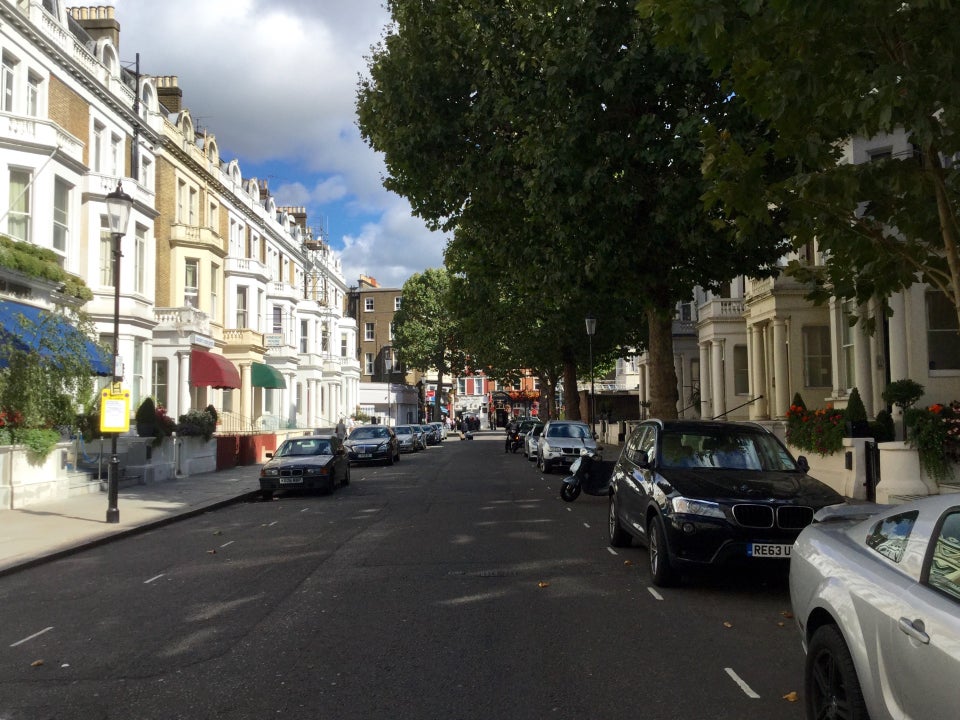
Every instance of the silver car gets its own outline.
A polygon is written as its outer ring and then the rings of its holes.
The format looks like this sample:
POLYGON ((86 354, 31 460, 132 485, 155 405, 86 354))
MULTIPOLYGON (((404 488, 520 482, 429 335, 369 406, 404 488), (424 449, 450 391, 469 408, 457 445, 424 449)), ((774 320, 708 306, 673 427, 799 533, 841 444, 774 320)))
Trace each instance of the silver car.
POLYGON ((600 453, 593 431, 587 423, 578 421, 553 420, 546 423, 538 442, 537 456, 538 468, 544 473, 550 473, 555 466, 569 466, 580 457, 580 451, 585 448, 600 453))
POLYGON ((420 439, 412 426, 406 425, 401 425, 394 428, 398 443, 399 449, 401 453, 409 453, 416 452, 421 449, 420 439))
POLYGON ((942 494, 894 506, 860 505, 837 506, 817 512, 814 523, 801 532, 792 551, 790 571, 790 590, 794 615, 807 653, 805 668, 805 702, 807 718, 841 717, 850 719, 937 718, 957 717, 957 680, 960 676, 960 495, 942 494))
POLYGON ((541 424, 536 424, 524 435, 524 456, 529 460, 534 462, 537 458, 539 440, 544 426, 541 424))

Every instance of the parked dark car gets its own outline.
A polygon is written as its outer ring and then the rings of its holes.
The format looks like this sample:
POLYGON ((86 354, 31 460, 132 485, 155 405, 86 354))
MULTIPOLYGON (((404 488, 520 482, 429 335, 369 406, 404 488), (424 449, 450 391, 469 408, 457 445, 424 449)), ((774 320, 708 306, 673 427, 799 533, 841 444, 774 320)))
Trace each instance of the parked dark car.
POLYGON ((362 463, 367 462, 383 462, 389 466, 400 460, 399 447, 395 433, 390 427, 383 425, 365 425, 354 428, 344 443, 347 449, 350 462, 362 463))
POLYGON ((331 494, 336 487, 348 485, 350 481, 350 466, 344 446, 335 433, 319 435, 312 435, 287 439, 272 453, 267 453, 268 461, 262 466, 259 479, 261 495, 266 499, 271 499, 275 490, 290 489, 321 490, 331 494))
POLYGON ((665 586, 675 583, 681 571, 736 561, 765 563, 788 560, 800 531, 812 522, 815 511, 844 501, 842 495, 805 473, 808 468, 805 458, 795 460, 775 435, 757 424, 681 420, 669 421, 652 420, 640 424, 629 437, 613 470, 609 503, 609 539, 612 546, 626 546, 635 538, 648 546, 650 574, 654 585, 665 586))

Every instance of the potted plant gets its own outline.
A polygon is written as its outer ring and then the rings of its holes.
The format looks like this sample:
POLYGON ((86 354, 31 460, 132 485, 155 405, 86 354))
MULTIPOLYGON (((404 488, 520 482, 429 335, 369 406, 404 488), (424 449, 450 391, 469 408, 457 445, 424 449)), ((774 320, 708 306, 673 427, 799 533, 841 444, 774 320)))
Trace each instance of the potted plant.
POLYGON ((157 412, 154 400, 149 396, 142 401, 135 414, 136 430, 139 437, 156 437, 158 433, 157 412))
POLYGON ((860 396, 857 388, 853 388, 850 394, 845 412, 845 422, 846 436, 853 438, 861 438, 869 436, 869 426, 865 407, 860 396))

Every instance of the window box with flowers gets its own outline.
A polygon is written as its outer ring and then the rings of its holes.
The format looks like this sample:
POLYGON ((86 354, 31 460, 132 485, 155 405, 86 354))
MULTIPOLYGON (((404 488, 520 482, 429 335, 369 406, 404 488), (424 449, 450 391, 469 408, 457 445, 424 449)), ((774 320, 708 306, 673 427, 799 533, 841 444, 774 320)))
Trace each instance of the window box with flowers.
POLYGON ((786 434, 788 443, 796 448, 824 456, 838 452, 843 448, 846 426, 845 411, 836 409, 829 405, 825 408, 809 411, 801 404, 794 402, 787 411, 787 425, 786 434))
POLYGON ((939 484, 958 479, 957 466, 960 461, 960 401, 954 401, 948 405, 935 404, 925 408, 910 408, 905 412, 904 423, 907 430, 907 443, 917 450, 922 470, 939 484))

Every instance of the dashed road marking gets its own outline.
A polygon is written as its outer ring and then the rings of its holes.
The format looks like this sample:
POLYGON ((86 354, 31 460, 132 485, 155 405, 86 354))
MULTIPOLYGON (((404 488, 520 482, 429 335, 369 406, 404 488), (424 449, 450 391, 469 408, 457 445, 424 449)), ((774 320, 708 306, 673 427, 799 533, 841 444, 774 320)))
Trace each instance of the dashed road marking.
POLYGON ((235 541, 232 540, 225 543, 220 546, 222 548, 224 548, 234 543, 235 541))
POLYGON ((659 601, 661 601, 664 599, 662 595, 652 587, 648 587, 648 590, 653 597, 659 601))
POLYGON ((585 528, 590 528, 590 525, 588 523, 584 522, 583 524, 585 528))
POLYGON ((144 584, 149 584, 159 579, 165 575, 164 573, 161 573, 145 581, 144 580, 144 584))
POLYGON ((38 637, 54 629, 52 625, 38 632, 33 634, 10 645, 10 647, 15 647, 25 643, 38 637))
POLYGON ((759 699, 760 697, 749 685, 736 674, 732 668, 725 668, 726 673, 736 682, 747 696, 753 699, 759 699))
POLYGON ((618 554, 613 548, 609 547, 606 547, 607 551, 612 555, 617 556, 618 554))

